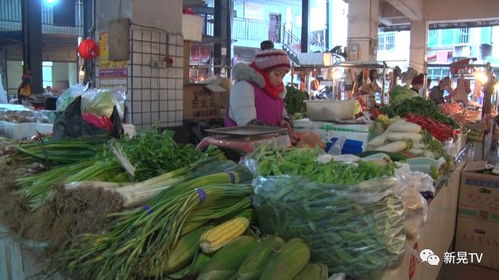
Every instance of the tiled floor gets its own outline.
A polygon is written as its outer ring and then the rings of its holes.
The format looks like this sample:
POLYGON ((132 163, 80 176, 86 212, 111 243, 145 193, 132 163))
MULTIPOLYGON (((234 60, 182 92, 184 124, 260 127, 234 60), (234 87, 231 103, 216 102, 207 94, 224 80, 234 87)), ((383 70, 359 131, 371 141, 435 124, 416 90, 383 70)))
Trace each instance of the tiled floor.
POLYGON ((438 278, 438 280, 499 280, 499 270, 489 268, 475 265, 445 265, 442 268, 438 278))

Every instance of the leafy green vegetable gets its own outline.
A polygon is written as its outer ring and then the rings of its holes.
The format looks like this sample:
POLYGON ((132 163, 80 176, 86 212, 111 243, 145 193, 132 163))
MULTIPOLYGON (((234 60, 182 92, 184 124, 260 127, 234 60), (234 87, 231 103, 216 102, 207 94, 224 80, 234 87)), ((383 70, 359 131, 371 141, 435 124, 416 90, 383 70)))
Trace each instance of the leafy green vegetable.
POLYGON ((325 153, 319 149, 291 149, 264 147, 261 148, 253 155, 258 162, 259 168, 259 174, 263 176, 280 175, 286 174, 296 176, 302 176, 312 181, 320 183, 329 183, 350 185, 354 185, 373 178, 393 175, 394 171, 394 163, 388 163, 385 165, 380 165, 369 162, 361 162, 357 165, 343 163, 331 161, 327 163, 319 163, 316 161, 318 156, 325 153))
POLYGON ((278 235, 286 239, 299 237, 304 240, 310 247, 314 261, 326 264, 331 272, 344 272, 356 279, 376 279, 376 274, 383 272, 388 265, 397 260, 403 254, 405 247, 404 214, 402 203, 399 197, 387 193, 396 186, 396 182, 387 178, 375 179, 365 183, 361 183, 359 187, 345 189, 345 187, 332 184, 318 184, 302 178, 293 176, 273 176, 264 178, 259 176, 255 181, 255 190, 254 203, 260 228, 265 233, 278 235))
POLYGON ((309 96, 308 97, 308 93, 299 90, 291 86, 286 86, 286 88, 287 92, 284 100, 285 102, 285 107, 288 114, 291 115, 298 114, 296 113, 305 114, 306 112, 306 106, 304 102, 304 100, 308 100, 309 96))
POLYGON ((397 103, 381 109, 391 117, 399 116, 402 117, 409 114, 416 114, 432 118, 442 123, 451 125, 452 127, 456 129, 460 127, 453 119, 440 113, 440 108, 433 102, 429 100, 424 99, 420 97, 416 97, 412 98, 403 100, 397 103))
POLYGON ((390 103, 395 104, 407 99, 418 97, 418 94, 414 91, 408 88, 401 86, 396 85, 391 89, 389 93, 390 97, 390 103))

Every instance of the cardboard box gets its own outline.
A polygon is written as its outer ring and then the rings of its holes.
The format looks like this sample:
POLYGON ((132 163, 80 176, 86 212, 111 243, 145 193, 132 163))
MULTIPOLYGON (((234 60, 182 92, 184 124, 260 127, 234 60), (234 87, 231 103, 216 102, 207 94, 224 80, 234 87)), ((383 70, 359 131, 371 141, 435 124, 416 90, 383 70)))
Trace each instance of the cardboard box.
POLYGON ((488 222, 499 222, 499 176, 495 175, 479 173, 481 171, 487 169, 487 162, 483 161, 475 161, 467 164, 463 170, 461 177, 459 200, 459 208, 458 212, 459 216, 468 217, 477 219, 488 222))
POLYGON ((184 119, 200 120, 204 120, 217 119, 221 117, 221 108, 220 93, 212 91, 204 85, 196 84, 190 85, 184 85, 184 119))
POLYGON ((482 252, 483 254, 482 259, 477 264, 488 267, 499 269, 499 223, 495 222, 489 222, 475 218, 459 217, 456 234, 456 252, 478 253, 479 257, 482 252))

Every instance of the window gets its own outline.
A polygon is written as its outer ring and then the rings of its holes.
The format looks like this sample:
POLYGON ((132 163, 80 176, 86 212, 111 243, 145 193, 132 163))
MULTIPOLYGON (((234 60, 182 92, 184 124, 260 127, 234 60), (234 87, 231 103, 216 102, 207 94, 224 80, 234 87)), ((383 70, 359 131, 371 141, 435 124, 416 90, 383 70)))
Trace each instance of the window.
POLYGON ((456 38, 455 42, 458 44, 467 44, 469 41, 469 28, 460 28, 456 30, 456 38))
POLYGON ((431 47, 438 45, 438 30, 430 30, 428 36, 428 46, 431 47))
POLYGON ((394 49, 395 47, 395 33, 393 32, 383 32, 378 34, 378 50, 385 50, 389 51, 394 49))
POLYGON ((52 75, 52 71, 53 63, 50 61, 43 61, 42 64, 42 79, 43 87, 45 88, 48 86, 52 87, 53 86, 52 75))

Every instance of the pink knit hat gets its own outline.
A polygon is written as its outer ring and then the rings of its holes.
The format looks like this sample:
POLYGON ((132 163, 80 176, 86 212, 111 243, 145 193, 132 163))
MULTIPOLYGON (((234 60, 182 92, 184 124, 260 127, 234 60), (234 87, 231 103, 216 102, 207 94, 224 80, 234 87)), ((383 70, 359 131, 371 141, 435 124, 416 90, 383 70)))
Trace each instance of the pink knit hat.
POLYGON ((290 69, 290 60, 285 52, 281 50, 272 49, 270 50, 259 51, 256 55, 254 60, 254 64, 261 70, 269 70, 277 68, 285 68, 290 69))

